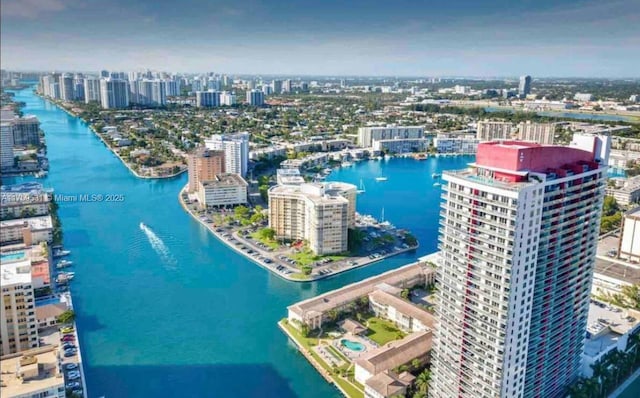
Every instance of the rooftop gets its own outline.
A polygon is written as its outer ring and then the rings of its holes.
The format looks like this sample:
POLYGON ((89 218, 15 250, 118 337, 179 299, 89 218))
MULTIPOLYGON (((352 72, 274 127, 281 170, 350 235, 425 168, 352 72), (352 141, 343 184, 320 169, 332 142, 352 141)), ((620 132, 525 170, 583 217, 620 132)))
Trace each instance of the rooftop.
POLYGON ((0 264, 1 280, 1 285, 5 286, 17 284, 31 284, 32 279, 31 272, 31 261, 28 259, 22 259, 24 260, 0 264))
POLYGON ((366 296, 375 289, 377 284, 386 283, 394 286, 423 274, 436 272, 426 264, 417 263, 413 263, 366 279, 306 300, 299 302, 288 307, 288 310, 292 311, 303 317, 307 313, 312 312, 323 313, 344 304, 349 303, 360 297, 366 296))
POLYGON ((384 371, 389 370, 409 362, 416 358, 426 355, 431 349, 432 343, 432 335, 431 331, 422 331, 413 333, 400 340, 393 341, 370 352, 361 357, 355 362, 357 366, 360 366, 367 370, 370 374, 375 375, 384 371))
POLYGON ((431 329, 435 329, 435 319, 433 315, 421 308, 409 302, 387 292, 382 290, 377 290, 369 294, 370 299, 380 304, 391 306, 401 313, 415 319, 419 320, 424 325, 431 329))
POLYGON ((64 380, 58 369, 58 360, 56 350, 56 346, 49 346, 25 351, 19 354, 14 354, 5 356, 0 360, 2 387, 2 396, 12 397, 17 396, 31 396, 32 393, 36 393, 47 389, 60 387, 64 387, 64 380))
POLYGON ((247 186, 247 183, 240 175, 232 173, 224 173, 222 174, 216 174, 216 179, 214 180, 202 181, 201 184, 205 187, 214 187, 237 186, 247 186))
POLYGON ((52 229, 52 220, 51 216, 47 215, 48 216, 42 216, 26 218, 10 220, 0 221, 0 228, 16 228, 25 226, 25 224, 30 226, 31 230, 35 230, 52 229))
POLYGON ((40 306, 36 306, 36 317, 38 320, 51 318, 60 316, 63 313, 69 309, 65 303, 53 303, 49 304, 40 306))
POLYGON ((384 397, 390 397, 400 393, 408 386, 412 383, 415 378, 409 372, 404 372, 399 375, 397 375, 391 371, 384 371, 368 379, 364 384, 369 387, 384 397))

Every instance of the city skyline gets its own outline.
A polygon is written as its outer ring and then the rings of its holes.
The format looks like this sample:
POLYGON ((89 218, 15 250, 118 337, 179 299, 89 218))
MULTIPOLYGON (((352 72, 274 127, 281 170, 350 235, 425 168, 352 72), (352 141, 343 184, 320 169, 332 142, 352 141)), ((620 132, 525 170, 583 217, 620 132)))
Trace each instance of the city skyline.
POLYGON ((186 72, 220 71, 225 73, 279 75, 420 76, 517 76, 529 74, 535 77, 634 77, 640 56, 636 50, 640 45, 640 35, 634 27, 640 12, 640 3, 620 0, 604 4, 588 0, 582 1, 519 3, 500 1, 480 6, 468 1, 422 5, 395 3, 391 4, 306 2, 293 5, 257 1, 240 7, 230 2, 189 0, 178 8, 165 1, 128 4, 118 0, 108 2, 62 0, 24 1, 2 0, 2 56, 4 69, 40 70, 132 70, 147 68, 186 72), (81 32, 70 32, 68 26, 82 26, 81 32))

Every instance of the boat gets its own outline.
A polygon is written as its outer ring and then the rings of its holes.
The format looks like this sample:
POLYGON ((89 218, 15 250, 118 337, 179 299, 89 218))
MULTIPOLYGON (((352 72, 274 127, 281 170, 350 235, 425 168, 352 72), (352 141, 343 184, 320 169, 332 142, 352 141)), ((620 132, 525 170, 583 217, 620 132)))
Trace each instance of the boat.
POLYGON ((381 176, 377 177, 374 179, 377 181, 387 181, 387 177, 381 176))
POLYGON ((437 173, 433 173, 432 176, 432 178, 439 178, 441 175, 437 173))
POLYGON ((341 166, 344 167, 349 167, 353 165, 354 164, 348 161, 345 161, 341 163, 341 166))
POLYGON ((434 188, 435 187, 441 186, 441 184, 436 182, 436 183, 433 184, 434 188))
POLYGON ((359 187, 356 192, 360 194, 366 192, 364 184, 362 179, 360 179, 360 183, 359 187))
POLYGON ((378 156, 377 155, 376 160, 381 160, 384 158, 382 156, 378 156))
POLYGON ((68 273, 61 273, 57 275, 56 279, 56 283, 60 283, 62 284, 67 283, 72 280, 75 277, 75 273, 71 272, 66 272, 68 273))
POLYGON ((426 160, 427 158, 427 154, 425 153, 419 153, 414 155, 414 159, 419 160, 426 160))
POLYGON ((69 255, 71 252, 68 250, 55 250, 52 255, 54 258, 63 257, 69 255))
POLYGON ((74 263, 71 261, 66 260, 62 260, 56 264, 56 268, 60 269, 71 266, 74 263))

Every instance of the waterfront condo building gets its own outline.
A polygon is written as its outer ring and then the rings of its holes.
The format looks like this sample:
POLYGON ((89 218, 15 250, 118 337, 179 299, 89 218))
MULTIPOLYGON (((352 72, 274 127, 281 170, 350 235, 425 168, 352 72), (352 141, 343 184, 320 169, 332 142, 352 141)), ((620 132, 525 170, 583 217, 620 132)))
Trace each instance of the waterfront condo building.
POLYGON ((96 102, 100 102, 101 98, 100 97, 100 79, 93 77, 88 77, 84 79, 84 95, 85 93, 84 99, 85 103, 96 102))
POLYGON ((193 192, 197 190, 201 181, 215 180, 217 174, 224 173, 225 171, 225 153, 221 150, 211 150, 204 147, 198 149, 188 157, 188 178, 189 176, 188 188, 189 192, 193 192))
POLYGON ((372 147, 374 140, 399 139, 413 139, 422 138, 424 135, 424 128, 421 126, 388 126, 386 127, 360 127, 358 130, 357 144, 362 147, 372 147))
POLYGON ((530 121, 518 123, 518 140, 535 142, 541 144, 551 145, 554 143, 555 129, 555 123, 535 123, 530 121))
POLYGON ((31 260, 23 258, 17 259, 3 259, 0 265, 0 272, 2 296, 2 306, 0 314, 0 356, 21 352, 38 346, 38 332, 31 272, 31 260))
POLYGON ((210 90, 208 91, 196 91, 196 107, 201 108, 206 108, 219 107, 221 104, 221 93, 217 91, 210 90))
POLYGON ((437 272, 439 299, 432 371, 434 376, 430 389, 430 397, 486 398, 505 397, 564 397, 566 387, 579 376, 589 305, 589 301, 606 179, 606 166, 603 161, 610 147, 596 136, 588 144, 573 148, 514 141, 480 143, 475 163, 465 170, 443 173, 443 179, 448 182, 443 195, 440 241, 442 263, 437 272))
POLYGON ((348 248, 348 227, 355 225, 355 209, 356 185, 337 182, 326 183, 312 183, 297 185, 278 185, 271 188, 268 193, 269 197, 269 227, 275 230, 277 239, 296 240, 306 240, 311 250, 318 255, 347 252, 348 248))
POLYGON ((248 184, 240 175, 230 173, 216 174, 213 179, 199 181, 197 194, 199 203, 203 208, 243 205, 247 204, 247 190, 248 184))
POLYGON ((14 141, 14 133, 15 127, 13 123, 9 121, 2 121, 0 124, 0 170, 5 171, 8 169, 13 168, 14 164, 14 155, 13 151, 14 141))
POLYGON ((224 151, 225 157, 225 172, 230 173, 235 173, 245 177, 248 170, 249 152, 249 133, 244 132, 233 134, 213 135, 209 138, 205 139, 205 144, 208 149, 224 151))
POLYGON ((488 120, 484 120, 477 123, 477 131, 476 138, 480 141, 486 141, 499 140, 510 139, 513 126, 511 122, 488 120))
POLYGON ((101 79, 100 84, 100 100, 103 109, 117 109, 129 107, 129 83, 125 80, 110 78, 101 79))
POLYGON ((246 99, 247 103, 251 106, 263 106, 264 104, 264 99, 265 95, 262 91, 254 89, 253 90, 247 91, 246 94, 246 99))

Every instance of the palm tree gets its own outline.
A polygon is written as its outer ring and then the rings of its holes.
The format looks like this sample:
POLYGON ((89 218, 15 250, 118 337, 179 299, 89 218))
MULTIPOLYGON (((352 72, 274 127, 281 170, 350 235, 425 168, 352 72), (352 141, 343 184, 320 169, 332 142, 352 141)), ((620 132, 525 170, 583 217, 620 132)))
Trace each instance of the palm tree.
POLYGON ((419 392, 425 393, 428 391, 428 387, 431 377, 431 373, 429 369, 425 369, 424 371, 419 374, 415 381, 415 384, 419 392))

